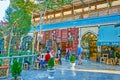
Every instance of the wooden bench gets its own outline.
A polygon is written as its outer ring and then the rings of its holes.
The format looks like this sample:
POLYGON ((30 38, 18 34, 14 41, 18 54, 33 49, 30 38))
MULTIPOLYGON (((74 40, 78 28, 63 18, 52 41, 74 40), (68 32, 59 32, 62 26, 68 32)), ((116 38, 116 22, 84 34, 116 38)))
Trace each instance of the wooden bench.
POLYGON ((9 73, 9 66, 0 66, 0 78, 7 78, 9 73))

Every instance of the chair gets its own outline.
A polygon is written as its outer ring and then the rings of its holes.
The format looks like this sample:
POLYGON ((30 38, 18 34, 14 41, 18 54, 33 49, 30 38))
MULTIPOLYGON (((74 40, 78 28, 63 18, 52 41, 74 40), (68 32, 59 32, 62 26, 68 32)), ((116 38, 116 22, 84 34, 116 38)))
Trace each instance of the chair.
POLYGON ((100 63, 106 63, 106 60, 108 60, 104 57, 100 57, 100 63))
POLYGON ((120 66, 120 59, 118 59, 118 63, 120 66))
POLYGON ((59 58, 55 58, 54 62, 56 66, 59 65, 59 58))
POLYGON ((114 63, 112 64, 116 65, 118 61, 118 58, 116 57, 115 56, 114 63))
POLYGON ((108 59, 108 54, 102 54, 102 57, 104 57, 108 59))
POLYGON ((39 62, 35 61, 34 65, 34 69, 37 69, 38 71, 39 67, 39 62))
POLYGON ((111 59, 107 59, 106 62, 106 64, 112 64, 112 60, 111 59))
POLYGON ((114 58, 109 58, 111 59, 107 59, 106 64, 110 64, 114 65, 115 63, 115 62, 114 58))
POLYGON ((28 63, 24 63, 24 70, 28 70, 29 68, 28 63))

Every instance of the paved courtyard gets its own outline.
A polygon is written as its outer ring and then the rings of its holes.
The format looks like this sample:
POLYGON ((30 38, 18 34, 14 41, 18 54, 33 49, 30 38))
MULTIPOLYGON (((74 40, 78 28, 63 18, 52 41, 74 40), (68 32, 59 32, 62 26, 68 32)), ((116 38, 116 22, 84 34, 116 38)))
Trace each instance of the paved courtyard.
MULTIPOLYGON (((76 65, 76 67, 73 71, 73 69, 71 69, 71 66, 69 62, 64 60, 62 60, 62 65, 56 66, 56 71, 54 75, 55 76, 54 79, 51 80, 120 80, 120 65, 115 66, 111 65, 107 65, 99 63, 87 61, 82 61, 85 62, 81 65, 76 65)), ((35 70, 31 69, 29 70, 23 70, 22 72, 22 76, 23 80, 49 80, 48 77, 48 73, 47 71, 39 70, 35 70)), ((6 79, 0 79, 1 80, 9 80, 11 79, 11 75, 8 75, 10 76, 6 79)))

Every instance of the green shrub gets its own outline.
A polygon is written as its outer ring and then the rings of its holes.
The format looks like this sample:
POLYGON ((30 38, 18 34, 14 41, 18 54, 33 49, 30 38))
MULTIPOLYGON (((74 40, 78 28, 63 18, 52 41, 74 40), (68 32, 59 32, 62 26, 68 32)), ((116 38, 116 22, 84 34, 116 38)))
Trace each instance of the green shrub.
POLYGON ((18 62, 15 60, 12 66, 11 72, 13 77, 14 77, 14 80, 17 80, 17 76, 20 76, 22 71, 22 65, 18 62))
POLYGON ((75 57, 76 56, 72 55, 70 57, 70 62, 73 63, 75 62, 75 57))
POLYGON ((48 69, 52 70, 54 67, 54 60, 55 59, 51 58, 50 59, 48 62, 48 69))

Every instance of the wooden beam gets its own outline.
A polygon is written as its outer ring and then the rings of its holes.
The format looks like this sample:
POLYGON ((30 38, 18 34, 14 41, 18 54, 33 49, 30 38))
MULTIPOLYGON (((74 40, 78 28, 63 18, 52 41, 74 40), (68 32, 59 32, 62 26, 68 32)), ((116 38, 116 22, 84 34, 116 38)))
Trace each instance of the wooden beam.
MULTIPOLYGON (((92 3, 90 3, 90 7, 91 6, 102 4, 107 3, 106 0, 104 1, 100 1, 92 3)), ((74 6, 74 10, 75 9, 76 9, 88 7, 88 4, 86 4, 83 6, 84 5, 74 6)), ((67 9, 63 9, 63 11, 68 11, 72 9, 73 7, 71 7, 67 9)), ((59 13, 61 11, 56 11, 56 13, 59 13)), ((116 0, 110 0, 113 1, 118 1, 116 0)), ((48 14, 50 13, 45 13, 48 14)))
MULTIPOLYGON (((82 10, 84 11, 81 12, 76 14, 76 16, 79 15, 81 19, 82 17, 83 19, 83 15, 81 14, 87 14, 89 12, 87 11, 82 10)), ((97 9, 97 11, 100 11, 104 9, 105 10, 107 10, 107 7, 103 8, 97 9)), ((116 6, 112 6, 112 8, 119 8, 120 6, 120 5, 116 6)), ((63 16, 66 17, 71 16, 72 18, 72 14, 67 15, 63 16)), ((57 17, 54 19, 60 19, 62 17, 57 17)), ((95 12, 95 10, 91 10, 91 12, 95 12)))
MULTIPOLYGON (((102 1, 98 1, 90 4, 90 6, 98 5, 102 4, 107 3, 106 0, 102 1)), ((88 7, 88 4, 86 4, 83 6, 84 5, 74 6, 74 9, 78 9, 88 7)), ((66 12, 64 11, 69 11, 73 8, 71 7, 67 9, 63 9, 62 12, 63 11, 66 12)), ((55 12, 49 12, 51 13, 46 13, 46 15, 55 14, 53 13, 55 12)), ((34 19, 36 17, 39 17, 39 15, 34 15, 34 19)), ((62 11, 60 11, 56 11, 55 13, 59 13, 62 11)), ((111 2, 116 1, 118 0, 111 0, 111 2)))
POLYGON ((85 4, 83 0, 79 0, 81 1, 84 6, 85 4))

